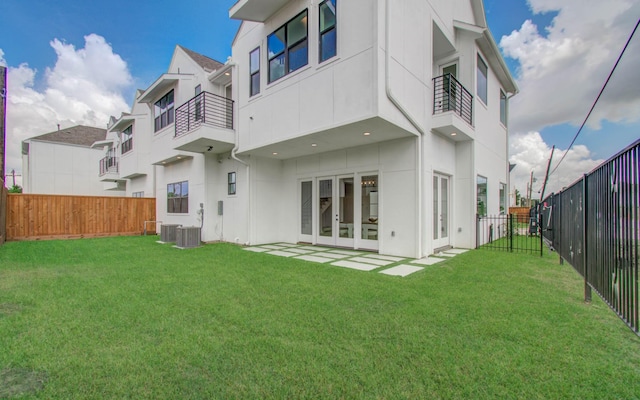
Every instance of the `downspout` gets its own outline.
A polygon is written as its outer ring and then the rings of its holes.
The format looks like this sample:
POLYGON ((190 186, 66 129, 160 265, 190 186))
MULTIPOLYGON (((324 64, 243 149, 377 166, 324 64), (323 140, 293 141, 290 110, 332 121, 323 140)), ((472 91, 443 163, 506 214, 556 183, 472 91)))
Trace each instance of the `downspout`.
POLYGON ((418 168, 416 180, 416 187, 418 188, 417 199, 417 238, 418 244, 417 248, 418 258, 423 257, 422 250, 423 245, 422 234, 422 217, 423 177, 423 136, 425 133, 424 129, 402 105, 392 92, 390 82, 390 71, 389 67, 390 63, 390 4, 391 0, 386 0, 385 6, 385 88, 387 97, 392 103, 416 129, 419 133, 417 140, 417 160, 418 168))
MULTIPOLYGON (((237 122, 238 118, 237 105, 234 114, 234 122, 236 126, 234 130, 234 135, 235 141, 234 146, 231 151, 230 155, 232 159, 240 163, 246 167, 247 191, 247 203, 248 207, 247 224, 247 240, 245 244, 250 244, 251 218, 251 194, 250 165, 245 161, 239 158, 236 154, 239 148, 239 131, 237 122)), ((230 58, 229 59, 226 65, 237 66, 237 63, 230 58)), ((238 85, 233 85, 233 91, 239 93, 236 87, 238 85)), ((234 96, 237 98, 239 96, 234 96)))

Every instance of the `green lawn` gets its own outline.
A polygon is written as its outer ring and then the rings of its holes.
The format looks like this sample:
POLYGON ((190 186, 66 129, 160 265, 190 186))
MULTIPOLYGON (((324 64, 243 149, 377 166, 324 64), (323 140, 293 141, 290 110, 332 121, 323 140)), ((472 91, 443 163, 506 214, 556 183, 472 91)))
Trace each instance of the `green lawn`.
POLYGON ((23 389, 25 398, 59 399, 76 398, 228 399, 233 398, 456 398, 534 398, 627 399, 640 397, 640 339, 595 296, 592 305, 582 303, 583 283, 569 265, 559 265, 556 254, 540 256, 473 250, 404 278, 248 252, 230 244, 216 244, 186 251, 155 243, 156 237, 121 237, 114 238, 8 243, 0 248, 0 398, 14 396, 23 389))

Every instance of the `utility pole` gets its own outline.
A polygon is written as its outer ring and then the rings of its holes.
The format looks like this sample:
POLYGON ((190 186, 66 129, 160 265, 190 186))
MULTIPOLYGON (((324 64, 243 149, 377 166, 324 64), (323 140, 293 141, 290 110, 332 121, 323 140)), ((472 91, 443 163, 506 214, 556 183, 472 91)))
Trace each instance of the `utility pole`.
POLYGON ((6 150, 6 96, 7 98, 6 83, 7 70, 5 66, 0 66, 0 97, 1 101, 0 114, 0 178, 1 179, 4 187, 5 170, 6 150))
POLYGON ((532 190, 533 178, 533 171, 532 169, 530 176, 530 182, 528 186, 528 197, 527 195, 528 202, 528 206, 530 209, 531 205, 532 190))

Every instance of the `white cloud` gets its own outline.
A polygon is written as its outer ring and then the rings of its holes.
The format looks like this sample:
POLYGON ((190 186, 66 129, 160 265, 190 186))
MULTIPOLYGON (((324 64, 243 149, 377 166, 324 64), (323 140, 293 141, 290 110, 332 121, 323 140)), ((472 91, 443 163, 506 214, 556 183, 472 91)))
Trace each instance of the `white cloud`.
MULTIPOLYGON (((511 173, 511 190, 517 189, 521 195, 526 196, 527 185, 530 181, 532 170, 535 181, 532 187, 532 198, 539 199, 544 181, 546 169, 551 152, 551 147, 546 144, 538 132, 528 132, 530 133, 513 135, 510 140, 510 163, 517 165, 511 173)), ((565 158, 557 169, 550 177, 545 190, 545 197, 550 193, 559 191, 563 188, 569 186, 580 178, 585 173, 589 172, 605 160, 593 159, 591 153, 585 145, 576 145, 571 148, 568 153, 564 150, 556 149, 553 156, 550 172, 554 170, 566 152, 565 158)))
MULTIPOLYGON (((21 171, 21 141, 27 138, 54 131, 59 123, 63 128, 80 124, 105 128, 110 115, 119 115, 130 108, 121 94, 132 85, 133 81, 126 63, 122 59, 101 36, 94 34, 86 35, 84 48, 77 49, 72 45, 54 39, 50 44, 58 56, 54 68, 46 68, 44 89, 38 90, 35 86, 35 80, 38 72, 26 63, 8 69, 7 82, 7 151, 6 170, 21 171)), ((0 62, 4 53, 0 49, 0 62)))
MULTIPOLYGON (((528 0, 534 13, 557 11, 557 15, 546 29, 546 36, 542 35, 539 28, 530 21, 525 21, 520 29, 502 37, 500 44, 506 56, 513 58, 520 63, 517 79, 521 93, 511 101, 510 128, 514 132, 538 131, 547 126, 569 123, 577 126, 581 124, 613 66, 640 14, 640 2, 635 0, 543 0, 528 0)), ((640 73, 640 34, 637 34, 589 121, 591 128, 598 128, 603 118, 612 122, 628 122, 640 120, 640 73)))

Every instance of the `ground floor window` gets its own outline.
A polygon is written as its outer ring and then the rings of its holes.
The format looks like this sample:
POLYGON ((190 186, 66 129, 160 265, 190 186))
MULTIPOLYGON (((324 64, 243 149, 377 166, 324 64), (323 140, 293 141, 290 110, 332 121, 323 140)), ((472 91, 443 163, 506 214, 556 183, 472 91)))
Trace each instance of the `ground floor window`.
POLYGON ((228 195, 235 195, 236 193, 236 172, 229 172, 228 175, 228 195))
POLYGON ((500 214, 505 214, 507 210, 507 185, 503 183, 500 183, 500 191, 499 195, 500 207, 500 214))
POLYGON ((137 191, 139 192, 134 192, 132 193, 132 197, 136 198, 140 198, 144 197, 144 192, 142 191, 137 191))
POLYGON ((479 175, 477 177, 477 214, 481 216, 487 216, 487 178, 479 175))
POLYGON ((183 182, 171 183, 167 185, 167 213, 188 213, 188 196, 189 192, 188 185, 188 181, 181 181, 183 182))

